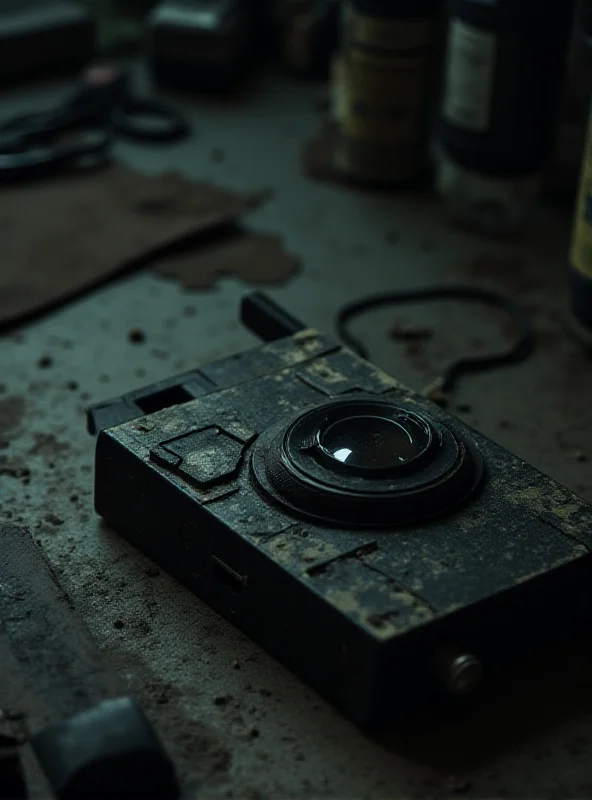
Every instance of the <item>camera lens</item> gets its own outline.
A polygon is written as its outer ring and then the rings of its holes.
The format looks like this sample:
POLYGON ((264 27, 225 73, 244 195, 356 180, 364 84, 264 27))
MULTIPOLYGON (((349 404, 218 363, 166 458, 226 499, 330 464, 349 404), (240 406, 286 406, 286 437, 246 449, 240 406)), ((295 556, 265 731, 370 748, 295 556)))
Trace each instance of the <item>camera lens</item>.
POLYGON ((350 527, 360 526, 397 527, 413 521, 431 518, 460 504, 477 487, 483 472, 482 458, 469 438, 457 435, 453 425, 425 412, 417 400, 407 402, 405 394, 394 403, 393 398, 357 393, 350 397, 337 398, 304 410, 287 421, 283 419, 262 433, 254 445, 251 460, 252 476, 257 489, 274 503, 282 505, 295 515, 350 527))
POLYGON ((402 416, 394 418, 366 415, 358 415, 339 419, 324 430, 320 438, 320 444, 323 451, 337 461, 352 467, 364 469, 381 469, 402 465, 412 460, 422 453, 429 444, 430 439, 429 431, 419 425, 413 418, 402 416))

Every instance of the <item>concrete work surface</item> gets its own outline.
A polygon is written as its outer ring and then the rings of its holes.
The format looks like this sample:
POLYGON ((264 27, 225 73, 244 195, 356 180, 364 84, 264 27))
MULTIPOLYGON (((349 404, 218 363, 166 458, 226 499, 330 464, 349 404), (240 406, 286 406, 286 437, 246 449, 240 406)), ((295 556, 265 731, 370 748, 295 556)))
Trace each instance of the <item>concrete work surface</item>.
MULTIPOLYGON (((495 678, 477 701, 459 706, 437 719, 426 708, 370 735, 356 729, 279 664, 107 528, 95 516, 92 505, 94 440, 86 433, 86 406, 257 344, 238 322, 239 299, 251 287, 231 279, 222 280, 213 292, 185 292, 175 283, 142 271, 97 291, 7 335, 0 343, 1 518, 29 526, 105 654, 155 724, 176 763, 188 798, 439 798, 461 794, 465 797, 592 797, 592 631, 557 638, 562 632, 549 630, 550 647, 495 678), (136 344, 127 337, 133 327, 145 331, 145 341, 136 344), (18 468, 30 469, 28 480, 18 468)), ((271 76, 262 79, 239 100, 186 102, 195 124, 194 138, 171 148, 153 149, 118 143, 118 156, 137 169, 152 173, 171 168, 242 191, 270 187, 274 196, 247 218, 251 228, 283 235, 285 246, 301 258, 302 272, 285 287, 269 289, 272 296, 309 324, 330 333, 335 312, 345 302, 372 292, 432 284, 469 282, 508 292, 531 312, 538 336, 537 352, 523 365, 466 377, 459 386, 450 408, 467 422, 584 497, 592 501, 592 364, 564 337, 562 324, 569 214, 545 209, 537 225, 519 242, 497 245, 448 228, 437 200, 419 193, 384 194, 362 193, 313 182, 302 176, 301 148, 321 125, 314 88, 271 76)), ((433 380, 449 360, 506 345, 514 333, 503 315, 466 304, 448 302, 368 313, 353 326, 379 365, 418 390, 433 380), (430 326, 434 336, 420 346, 393 341, 388 331, 398 321, 430 326)), ((34 91, 21 97, 22 109, 49 95, 34 91)))

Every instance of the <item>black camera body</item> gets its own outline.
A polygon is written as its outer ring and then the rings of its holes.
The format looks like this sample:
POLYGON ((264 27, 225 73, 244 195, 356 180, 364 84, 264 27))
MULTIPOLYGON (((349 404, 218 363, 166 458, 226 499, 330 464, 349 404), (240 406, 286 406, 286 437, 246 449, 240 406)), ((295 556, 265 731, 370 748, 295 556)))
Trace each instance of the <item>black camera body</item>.
POLYGON ((401 704, 443 691, 461 695, 473 690, 491 667, 528 634, 540 629, 546 636, 576 610, 589 608, 590 547, 592 543, 592 506, 348 349, 311 330, 305 330, 95 408, 92 419, 100 431, 96 451, 95 510, 117 531, 312 686, 357 724, 366 725, 401 704))

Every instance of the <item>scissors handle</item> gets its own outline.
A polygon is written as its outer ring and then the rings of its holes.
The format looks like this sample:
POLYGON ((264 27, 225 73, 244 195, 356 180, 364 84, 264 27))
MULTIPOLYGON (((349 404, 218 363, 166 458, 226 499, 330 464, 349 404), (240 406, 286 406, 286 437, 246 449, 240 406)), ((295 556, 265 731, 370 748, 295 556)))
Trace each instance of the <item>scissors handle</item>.
POLYGON ((45 172, 64 165, 78 166, 82 161, 92 158, 94 162, 102 163, 107 159, 115 131, 132 138, 152 142, 170 143, 186 137, 190 131, 190 124, 184 115, 168 103, 149 98, 135 97, 130 90, 128 75, 117 68, 105 67, 92 67, 86 70, 72 95, 61 105, 47 111, 19 116, 0 124, 0 179, 12 180, 39 172, 45 172), (76 136, 74 144, 67 140, 70 133, 76 136), (66 142, 60 143, 65 134, 66 142))
POLYGON ((60 145, 53 144, 33 146, 27 149, 0 152, 0 183, 47 173, 68 166, 76 167, 91 158, 93 165, 102 164, 107 160, 111 149, 112 139, 108 131, 101 128, 89 128, 86 132, 90 134, 89 141, 84 141, 74 144, 60 145))
POLYGON ((135 97, 131 95, 127 95, 122 102, 114 107, 110 116, 110 121, 114 129, 131 138, 147 141, 153 143, 169 143, 183 139, 190 133, 190 125, 186 117, 178 110, 167 103, 152 99, 135 97))

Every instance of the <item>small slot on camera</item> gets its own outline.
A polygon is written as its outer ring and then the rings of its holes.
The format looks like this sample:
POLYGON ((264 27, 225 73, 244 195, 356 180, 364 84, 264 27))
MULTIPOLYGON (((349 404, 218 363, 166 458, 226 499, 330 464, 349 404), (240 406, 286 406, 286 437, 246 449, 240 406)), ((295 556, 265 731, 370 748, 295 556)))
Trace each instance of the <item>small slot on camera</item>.
POLYGON ((181 404, 193 399, 193 395, 180 385, 176 385, 167 388, 155 393, 144 396, 135 400, 136 405, 145 413, 149 414, 172 406, 181 404))
POLYGON ((214 570, 214 574, 220 582, 224 584, 234 592, 237 593, 241 591, 245 588, 247 581, 247 576, 238 573, 218 558, 216 556, 212 556, 214 570))

